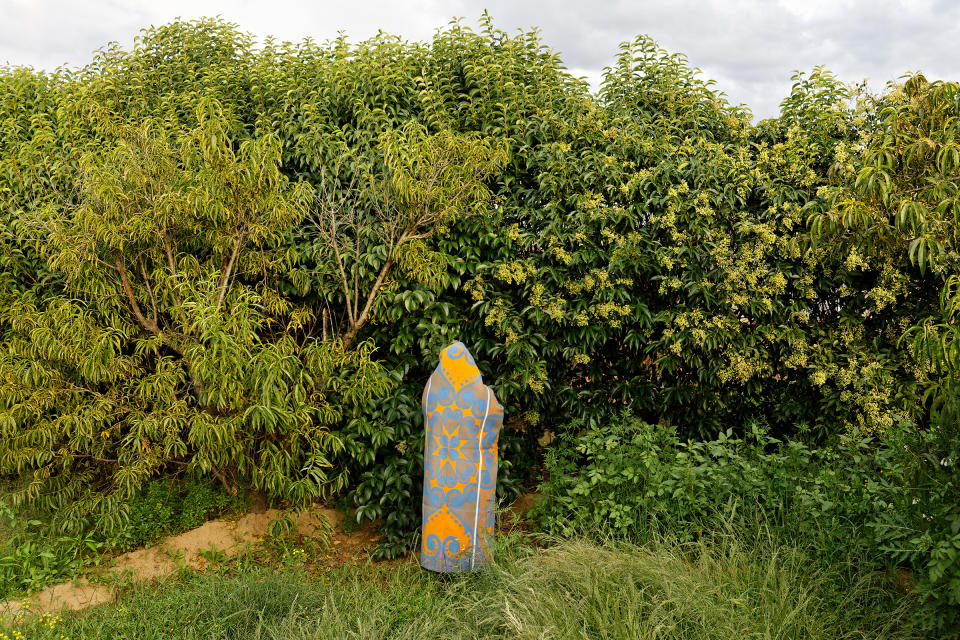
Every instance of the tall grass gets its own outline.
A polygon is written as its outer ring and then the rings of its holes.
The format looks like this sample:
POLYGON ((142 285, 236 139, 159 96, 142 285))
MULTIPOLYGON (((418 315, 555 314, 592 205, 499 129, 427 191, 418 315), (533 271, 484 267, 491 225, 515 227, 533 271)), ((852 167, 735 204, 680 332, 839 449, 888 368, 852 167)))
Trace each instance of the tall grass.
POLYGON ((642 640, 674 638, 740 640, 759 638, 821 639, 903 639, 920 637, 904 625, 909 601, 893 594, 878 574, 857 575, 851 568, 813 569, 804 554, 790 546, 772 541, 745 541, 729 533, 690 544, 660 539, 643 546, 573 540, 542 550, 509 540, 498 565, 479 575, 443 580, 422 571, 412 562, 393 568, 340 569, 316 578, 296 569, 277 572, 256 569, 232 576, 187 574, 158 588, 139 587, 114 604, 47 623, 29 622, 20 629, 28 639, 91 638, 243 638, 287 640, 330 639, 500 638, 537 639, 593 638, 642 640))
POLYGON ((886 618, 879 612, 890 607, 877 576, 863 576, 848 591, 835 588, 846 581, 834 571, 808 571, 808 557, 789 547, 766 549, 746 547, 736 537, 724 536, 710 543, 703 541, 681 545, 661 542, 643 547, 598 546, 576 541, 527 565, 504 584, 508 638, 627 638, 631 639, 700 638, 732 639, 747 638, 896 638, 911 637, 897 626, 903 612, 886 618))

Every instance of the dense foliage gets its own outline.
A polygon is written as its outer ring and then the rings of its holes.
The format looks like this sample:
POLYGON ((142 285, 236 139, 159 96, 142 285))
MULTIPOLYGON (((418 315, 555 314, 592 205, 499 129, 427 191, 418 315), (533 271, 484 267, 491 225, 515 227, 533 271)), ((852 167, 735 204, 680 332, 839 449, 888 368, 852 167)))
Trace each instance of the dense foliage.
MULTIPOLYGON (((573 448, 582 429, 600 439, 612 416, 626 410, 657 428, 645 433, 669 451, 690 437, 708 442, 757 418, 769 425, 769 437, 806 447, 811 460, 848 469, 852 450, 885 459, 904 446, 918 455, 898 460, 891 486, 931 488, 925 528, 908 505, 883 530, 872 503, 848 518, 870 534, 870 549, 919 572, 935 604, 960 604, 956 496, 957 244, 960 184, 960 88, 915 75, 877 95, 847 87, 821 67, 797 76, 778 117, 755 124, 685 62, 643 36, 624 44, 595 95, 532 32, 508 36, 484 18, 479 33, 454 22, 425 44, 381 34, 360 44, 346 41, 253 44, 253 38, 220 21, 181 22, 146 30, 131 50, 107 46, 85 68, 44 73, 18 67, 0 70, 0 473, 18 484, 10 502, 50 510, 56 533, 120 531, 130 513, 129 500, 153 477, 175 471, 217 479, 229 492, 246 485, 294 508, 347 490, 361 518, 382 518, 385 555, 401 553, 416 541, 422 462, 419 392, 440 348, 457 338, 469 345, 509 411, 501 445, 501 494, 514 496, 556 435, 554 465, 586 454, 573 448)), ((780 475, 737 497, 766 503, 780 475)))
POLYGON ((957 552, 955 527, 958 484, 955 471, 941 465, 935 432, 900 430, 884 447, 871 440, 845 440, 837 448, 816 448, 796 440, 777 440, 756 422, 739 438, 730 430, 708 441, 681 441, 674 427, 654 426, 623 414, 602 425, 583 427, 547 455, 548 480, 542 484, 543 498, 536 508, 537 520, 546 532, 565 536, 589 534, 643 542, 668 534, 689 542, 733 526, 753 530, 746 537, 772 535, 787 537, 808 551, 812 560, 828 567, 852 562, 882 571, 888 569, 901 588, 916 591, 928 604, 916 614, 918 625, 930 629, 956 629, 957 552))

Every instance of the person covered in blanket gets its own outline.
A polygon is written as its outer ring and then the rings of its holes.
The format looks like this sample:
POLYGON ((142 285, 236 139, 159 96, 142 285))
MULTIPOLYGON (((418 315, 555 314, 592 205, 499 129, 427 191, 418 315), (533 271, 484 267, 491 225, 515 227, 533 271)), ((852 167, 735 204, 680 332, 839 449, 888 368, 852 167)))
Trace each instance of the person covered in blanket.
POLYGON ((504 417, 504 409, 490 388, 484 384, 473 357, 463 343, 455 342, 442 350, 438 366, 428 380, 422 398, 425 423, 425 445, 421 565, 426 569, 441 573, 459 573, 479 570, 492 560, 498 463, 498 440, 504 417))

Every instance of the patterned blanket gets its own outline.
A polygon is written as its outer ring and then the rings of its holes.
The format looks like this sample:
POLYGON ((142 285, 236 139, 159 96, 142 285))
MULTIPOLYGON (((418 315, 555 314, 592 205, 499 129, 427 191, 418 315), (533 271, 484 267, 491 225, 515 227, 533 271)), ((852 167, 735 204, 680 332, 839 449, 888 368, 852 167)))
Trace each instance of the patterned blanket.
POLYGON ((471 354, 462 343, 455 342, 442 351, 439 364, 427 382, 422 399, 426 428, 421 563, 424 568, 437 572, 454 573, 478 570, 491 560, 495 517, 495 500, 498 463, 498 439, 503 420, 503 409, 490 388, 485 385, 471 354))

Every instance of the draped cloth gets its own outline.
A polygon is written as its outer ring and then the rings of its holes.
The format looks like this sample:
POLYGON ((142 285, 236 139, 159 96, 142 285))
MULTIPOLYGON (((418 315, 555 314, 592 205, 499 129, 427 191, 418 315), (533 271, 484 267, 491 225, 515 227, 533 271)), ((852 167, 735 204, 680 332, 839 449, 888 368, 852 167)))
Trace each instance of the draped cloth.
POLYGON ((478 570, 491 560, 495 518, 495 500, 498 463, 498 439, 503 420, 503 409, 490 388, 485 385, 471 354, 462 343, 456 342, 442 350, 439 364, 427 382, 422 399, 425 423, 425 450, 421 563, 424 568, 437 572, 458 573, 478 570))

